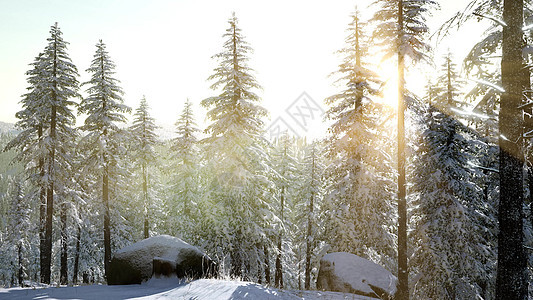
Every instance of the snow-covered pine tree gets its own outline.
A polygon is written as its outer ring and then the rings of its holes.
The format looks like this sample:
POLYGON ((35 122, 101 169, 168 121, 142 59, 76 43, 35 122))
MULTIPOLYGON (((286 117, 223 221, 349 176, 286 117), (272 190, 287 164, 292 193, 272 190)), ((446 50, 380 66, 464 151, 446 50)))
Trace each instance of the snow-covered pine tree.
MULTIPOLYGON (((523 299, 527 294, 526 255, 522 246, 523 242, 523 219, 524 215, 522 207, 524 202, 523 171, 523 146, 521 142, 525 126, 527 132, 533 128, 533 119, 528 116, 531 112, 531 105, 524 105, 530 102, 531 96, 530 68, 526 67, 524 55, 527 49, 524 40, 524 17, 529 10, 523 8, 527 1, 508 1, 504 0, 492 1, 472 1, 461 11, 447 21, 441 29, 444 34, 448 33, 451 27, 463 25, 466 21, 474 17, 478 19, 487 18, 494 22, 489 34, 482 40, 486 47, 477 47, 478 51, 470 54, 470 59, 476 63, 486 61, 489 56, 479 55, 488 50, 497 49, 501 44, 501 89, 494 82, 490 82, 485 78, 481 79, 489 88, 499 90, 500 96, 500 106, 498 123, 499 129, 497 135, 500 154, 499 159, 500 197, 498 219, 499 223, 498 250, 498 266, 496 292, 496 298, 523 299), (526 122, 524 122, 524 110, 526 110, 526 122)), ((493 72, 495 79, 499 72, 493 72)), ((494 98, 487 95, 486 100, 494 98)))
POLYGON ((464 102, 459 101, 458 97, 465 83, 461 78, 457 70, 457 66, 453 60, 453 56, 449 51, 443 58, 444 62, 441 66, 440 73, 436 79, 436 83, 433 87, 434 96, 431 103, 444 112, 451 114, 458 113, 451 108, 456 108, 464 106, 464 102))
POLYGON ((181 236, 191 243, 199 243, 199 230, 201 223, 199 202, 201 201, 200 186, 200 169, 201 169, 197 135, 201 131, 197 128, 191 103, 188 98, 184 105, 182 113, 175 124, 177 136, 172 142, 171 148, 173 164, 171 193, 167 205, 170 211, 170 217, 168 226, 171 234, 181 236))
POLYGON ((25 193, 23 184, 20 178, 12 177, 8 194, 11 199, 9 218, 9 222, 8 235, 7 239, 3 245, 8 248, 7 256, 10 257, 15 266, 15 270, 11 270, 16 276, 18 286, 22 287, 24 278, 30 278, 26 270, 28 266, 31 255, 32 241, 30 234, 34 226, 31 223, 31 213, 29 199, 25 193))
POLYGON ((40 53, 31 64, 33 68, 26 73, 29 86, 27 89, 29 91, 21 97, 22 110, 16 113, 17 121, 16 125, 21 131, 18 135, 11 140, 6 146, 4 150, 17 149, 17 155, 13 159, 23 164, 25 174, 32 184, 28 188, 33 188, 27 192, 33 194, 38 194, 39 200, 39 222, 40 266, 41 282, 45 282, 45 276, 47 267, 45 263, 46 261, 47 250, 45 239, 46 217, 46 193, 45 170, 45 162, 47 151, 45 147, 43 134, 49 125, 47 121, 50 113, 45 104, 45 85, 42 79, 45 75, 42 61, 44 54, 40 53))
POLYGON ((217 216, 214 220, 217 233, 226 243, 219 246, 220 258, 228 252, 231 276, 251 278, 257 274, 256 269, 260 260, 258 256, 262 247, 263 224, 267 210, 263 208, 268 182, 265 176, 264 163, 266 159, 259 137, 263 124, 261 118, 267 115, 267 111, 258 104, 261 98, 253 91, 260 88, 248 65, 249 55, 252 50, 244 38, 238 25, 238 21, 234 14, 229 20, 229 27, 224 35, 224 50, 212 57, 219 61, 219 65, 209 79, 214 81, 211 89, 222 91, 218 95, 202 100, 201 105, 210 109, 207 115, 212 122, 204 131, 211 136, 203 140, 206 144, 206 156, 212 158, 208 163, 215 180, 207 192, 210 200, 217 208, 217 216))
POLYGON ((154 146, 158 143, 157 138, 155 120, 149 113, 149 107, 145 97, 143 96, 139 105, 134 114, 133 124, 130 129, 133 137, 133 160, 136 161, 137 169, 140 168, 142 180, 142 200, 144 224, 143 237, 148 239, 150 230, 149 219, 150 214, 149 210, 152 203, 153 193, 149 193, 153 187, 150 183, 153 179, 154 174, 149 170, 155 166, 157 160, 154 150, 154 146))
POLYGON ((294 140, 285 132, 275 143, 273 152, 271 156, 271 160, 273 165, 275 190, 273 197, 275 199, 271 206, 275 209, 278 222, 275 226, 275 230, 277 235, 276 244, 276 256, 274 278, 274 286, 280 288, 284 288, 284 281, 283 277, 284 269, 283 265, 288 261, 295 261, 293 260, 285 260, 288 255, 286 249, 286 245, 290 244, 289 236, 291 227, 290 224, 290 217, 292 213, 290 209, 294 201, 295 187, 294 183, 296 179, 297 164, 293 147, 294 140))
MULTIPOLYGON (((298 178, 295 185, 297 190, 293 213, 293 244, 298 245, 301 252, 301 269, 303 277, 303 287, 307 290, 312 288, 318 274, 319 261, 324 248, 320 239, 323 234, 323 222, 325 217, 323 214, 322 204, 324 193, 323 173, 325 168, 322 156, 324 149, 322 144, 318 142, 311 142, 313 143, 301 145, 298 168, 298 178)), ((299 290, 301 284, 299 280, 299 290)))
MULTIPOLYGON (((54 195, 60 196, 61 215, 65 217, 67 208, 65 204, 67 191, 71 185, 71 164, 73 159, 71 156, 75 141, 78 134, 75 128, 75 116, 71 110, 72 106, 77 104, 70 99, 81 97, 78 93, 79 86, 77 69, 69 57, 67 51, 67 42, 63 39, 61 31, 56 23, 51 29, 51 36, 48 40, 48 46, 44 49, 43 63, 45 78, 42 79, 46 84, 45 88, 48 105, 49 117, 49 127, 45 135, 45 141, 46 147, 49 151, 47 161, 49 181, 47 185, 47 219, 45 235, 47 251, 52 249, 52 228, 54 204, 54 195)), ((60 284, 68 284, 67 249, 67 242, 66 221, 62 217, 61 232, 61 251, 60 284)), ((45 272, 45 280, 49 281, 49 275, 45 272)), ((48 257, 44 263, 48 264, 48 257)))
POLYGON ((364 25, 357 11, 353 15, 348 31, 347 48, 340 52, 346 55, 339 67, 343 89, 340 93, 326 99, 326 104, 331 105, 325 116, 334 123, 330 126, 326 152, 330 161, 325 174, 328 183, 326 188, 325 209, 328 210, 326 226, 328 241, 334 251, 347 251, 363 257, 380 260, 393 255, 394 236, 390 230, 393 211, 391 201, 393 197, 386 181, 378 171, 381 166, 389 166, 390 157, 376 150, 379 137, 378 121, 382 112, 379 105, 372 100, 377 98, 380 80, 363 59, 368 51, 367 41, 363 31, 364 25), (378 255, 371 255, 374 251, 378 255))
MULTIPOLYGON (((484 263, 493 253, 478 229, 482 225, 479 220, 486 219, 481 205, 483 197, 482 189, 478 185, 478 178, 483 174, 469 166, 480 164, 474 154, 479 150, 478 141, 472 139, 471 131, 445 112, 431 105, 424 119, 424 129, 420 138, 419 149, 414 163, 415 173, 412 191, 414 199, 412 217, 414 230, 411 236, 415 247, 411 263, 415 279, 412 283, 413 297, 420 299, 436 298, 443 299, 471 299, 486 296, 488 273, 484 263)), ((445 93, 442 101, 448 98, 445 93)))
MULTIPOLYGON (((34 162, 37 167, 31 173, 39 174, 40 180, 36 186, 40 186, 41 222, 45 219, 44 234, 41 226, 41 282, 50 283, 51 274, 52 234, 52 225, 54 209, 54 195, 61 197, 59 203, 65 202, 64 193, 68 188, 71 168, 70 163, 71 159, 70 154, 77 133, 74 127, 75 117, 71 110, 72 106, 77 104, 70 99, 79 96, 78 92, 77 70, 68 55, 67 50, 68 43, 63 39, 61 31, 56 23, 50 30, 51 37, 47 39, 48 43, 43 52, 38 56, 33 64, 34 69, 28 72, 29 91, 23 98, 23 110, 16 114, 22 120, 18 122, 23 131, 7 148, 17 147, 21 150, 21 159, 27 163, 34 162), (39 145, 31 151, 29 145, 39 145), (46 208, 42 207, 45 202, 46 208)), ((61 283, 66 284, 67 263, 66 259, 61 259, 61 283)), ((66 243, 66 232, 62 230, 61 242, 66 243)), ((66 258, 66 253, 62 250, 61 256, 66 258)))
POLYGON ((123 103, 122 90, 119 86, 119 81, 113 77, 115 66, 108 53, 105 44, 100 40, 96 45, 96 52, 90 66, 87 70, 91 75, 91 80, 82 84, 90 86, 87 90, 89 96, 82 100, 79 107, 79 112, 88 115, 81 129, 88 133, 81 140, 81 148, 87 152, 86 167, 87 174, 91 170, 97 172, 102 187, 95 190, 102 192, 103 212, 104 250, 104 267, 106 275, 111 257, 110 198, 110 189, 117 188, 116 181, 119 174, 122 144, 126 134, 125 130, 119 128, 117 124, 126 122, 125 113, 129 113, 131 109, 123 103))
POLYGON ((429 32, 425 17, 430 9, 438 4, 432 0, 375 0, 374 5, 378 8, 372 21, 377 24, 374 33, 375 40, 381 40, 376 45, 385 47, 385 58, 396 55, 398 67, 398 140, 397 159, 398 173, 398 280, 398 299, 409 299, 408 283, 407 218, 406 185, 405 126, 405 99, 406 95, 405 80, 405 58, 410 59, 415 62, 424 58, 429 47, 422 38, 429 32))

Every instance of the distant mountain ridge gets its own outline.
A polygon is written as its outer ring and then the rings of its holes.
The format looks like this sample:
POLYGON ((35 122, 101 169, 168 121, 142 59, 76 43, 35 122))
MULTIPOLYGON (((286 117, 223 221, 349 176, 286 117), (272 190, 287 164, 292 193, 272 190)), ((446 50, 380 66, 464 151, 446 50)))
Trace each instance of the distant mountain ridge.
POLYGON ((20 131, 15 128, 15 124, 12 123, 8 123, 0 121, 0 134, 11 133, 15 133, 15 134, 19 132, 20 131))
MULTIPOLYGON (((164 140, 169 140, 175 138, 176 134, 173 129, 172 126, 166 124, 161 126, 156 130, 156 132, 161 140, 166 141, 164 140)), ((3 134, 10 133, 16 134, 21 131, 17 129, 13 123, 9 123, 1 121, 0 122, 0 134, 3 134)))

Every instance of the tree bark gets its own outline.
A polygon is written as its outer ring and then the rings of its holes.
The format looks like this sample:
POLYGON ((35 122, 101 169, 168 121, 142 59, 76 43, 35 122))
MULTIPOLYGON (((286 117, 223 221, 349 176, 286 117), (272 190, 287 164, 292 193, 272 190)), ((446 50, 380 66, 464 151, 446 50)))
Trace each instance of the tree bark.
POLYGON ((144 208, 144 237, 145 239, 149 237, 149 230, 148 209, 148 193, 147 182, 146 167, 143 162, 142 168, 143 180, 143 190, 144 204, 143 202, 144 208))
POLYGON ((275 267, 275 287, 279 288, 283 288, 283 284, 282 261, 282 235, 284 219, 283 213, 284 209, 284 188, 283 186, 281 190, 280 203, 280 212, 281 226, 279 236, 278 235, 277 251, 275 267))
MULTIPOLYGON (((51 181, 48 183, 47 196, 46 222, 45 233, 45 246, 44 269, 44 283, 50 284, 51 280, 51 267, 52 245, 52 240, 54 201, 54 177, 55 148, 54 144, 56 141, 56 126, 57 110, 54 104, 52 108, 50 128, 50 138, 52 143, 49 155, 48 170, 48 174, 51 181)), ((54 93, 52 98, 56 98, 54 93)))
POLYGON ((67 205, 64 201, 62 204, 60 220, 61 222, 61 250, 60 273, 60 285, 68 285, 68 245, 67 222, 67 205))
MULTIPOLYGON (((46 197, 46 188, 44 187, 42 182, 40 182, 40 193, 39 197, 40 201, 39 218, 39 227, 40 249, 40 279, 41 283, 46 283, 46 245, 45 233, 46 229, 46 210, 47 206, 46 197)), ((40 180, 44 179, 45 173, 45 166, 44 160, 41 156, 39 159, 40 180)), ((42 138, 43 134, 43 130, 42 125, 38 125, 38 133, 39 143, 41 143, 42 138)))
POLYGON ((78 283, 79 262, 80 250, 81 229, 81 227, 79 224, 78 226, 76 240, 76 246, 74 263, 73 268, 73 274, 72 281, 74 285, 77 285, 78 283))
POLYGON ((23 282, 24 272, 23 267, 23 263, 22 246, 20 241, 17 246, 18 262, 18 283, 20 287, 23 287, 23 282))
MULTIPOLYGON (((312 236, 312 229, 314 202, 314 191, 312 190, 308 210, 307 230, 306 243, 306 252, 305 275, 305 279, 304 288, 308 291, 310 288, 311 276, 311 259, 313 244, 314 240, 312 236)), ((312 154, 312 158, 311 181, 311 190, 313 188, 315 168, 315 153, 314 151, 315 149, 313 145, 312 154)))
POLYGON ((503 27, 501 72, 502 84, 505 91, 500 98, 499 126, 500 134, 499 138, 500 154, 500 198, 498 218, 499 224, 498 245, 498 262, 496 284, 496 299, 512 299, 521 300, 527 298, 527 286, 526 257, 523 246, 523 161, 522 144, 523 116, 522 110, 518 108, 522 103, 522 94, 525 89, 525 84, 523 70, 524 64, 522 54, 522 49, 524 45, 522 29, 523 21, 523 0, 504 0, 503 13, 503 21, 508 25, 503 27))
POLYGON ((270 264, 269 253, 267 244, 265 243, 264 247, 264 251, 265 269, 265 283, 266 285, 270 285, 271 283, 270 264))
POLYGON ((397 299, 401 300, 405 300, 409 299, 408 282, 407 239, 407 217, 405 165, 406 160, 405 155, 405 135, 404 114, 405 110, 404 95, 404 54, 401 49, 403 41, 403 0, 398 0, 398 35, 397 39, 398 47, 398 134, 398 163, 398 243, 398 284, 397 299))
POLYGON ((110 227, 110 220, 109 197, 109 186, 108 169, 107 162, 104 162, 103 187, 103 191, 104 217, 104 261, 105 275, 107 280, 109 273, 109 266, 111 258, 111 250, 110 227))

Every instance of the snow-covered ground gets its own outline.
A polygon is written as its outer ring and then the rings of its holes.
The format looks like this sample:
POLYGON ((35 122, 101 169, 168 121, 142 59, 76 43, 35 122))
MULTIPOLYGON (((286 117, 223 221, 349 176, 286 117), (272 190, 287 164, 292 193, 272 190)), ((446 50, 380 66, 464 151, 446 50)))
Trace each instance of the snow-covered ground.
POLYGON ((332 292, 310 291, 291 291, 268 288, 254 283, 237 281, 206 279, 197 280, 187 283, 179 283, 175 277, 165 279, 152 279, 140 285, 109 286, 105 285, 94 285, 73 287, 19 288, 0 289, 0 299, 78 299, 82 300, 91 299, 101 300, 114 299, 150 299, 202 300, 259 299, 269 299, 294 300, 298 299, 313 300, 323 299, 332 300, 350 299, 355 300, 368 300, 372 298, 355 295, 332 292))

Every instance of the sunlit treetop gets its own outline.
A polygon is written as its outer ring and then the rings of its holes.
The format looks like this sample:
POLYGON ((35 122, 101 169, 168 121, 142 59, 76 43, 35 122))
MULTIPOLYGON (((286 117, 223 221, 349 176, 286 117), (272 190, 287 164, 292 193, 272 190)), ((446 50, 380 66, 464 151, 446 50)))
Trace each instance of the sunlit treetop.
POLYGON ((431 10, 438 7, 437 2, 430 0, 403 0, 403 24, 398 24, 399 11, 397 0, 378 0, 373 3, 377 10, 371 21, 376 24, 376 28, 373 34, 374 41, 379 41, 375 45, 381 48, 384 53, 385 60, 399 52, 415 61, 427 58, 427 54, 430 49, 426 41, 425 36, 429 33, 429 28, 426 23, 426 17, 430 14, 431 10))
POLYGON ((96 45, 96 52, 90 66, 86 71, 91 74, 91 80, 82 84, 90 86, 86 92, 90 95, 81 101, 79 108, 79 113, 89 114, 82 129, 88 131, 101 130, 103 131, 108 129, 115 130, 117 129, 115 122, 126 122, 126 118, 123 114, 131 111, 131 108, 123 104, 123 91, 119 85, 120 81, 113 77, 115 65, 106 50, 106 46, 101 39, 96 45))
POLYGON ((253 70, 249 67, 247 63, 249 59, 248 55, 253 51, 245 40, 238 25, 238 20, 234 14, 228 21, 229 27, 223 36, 225 40, 223 47, 223 51, 213 56, 219 63, 219 66, 214 69, 215 73, 207 79, 214 81, 211 87, 214 90, 222 89, 219 95, 204 99, 201 103, 203 107, 210 108, 207 114, 208 118, 214 122, 205 129, 206 133, 211 133, 213 137, 228 134, 236 136, 244 134, 247 135, 257 135, 264 124, 261 118, 267 115, 267 110, 255 103, 260 101, 259 96, 254 91, 261 88, 252 74, 253 70))

